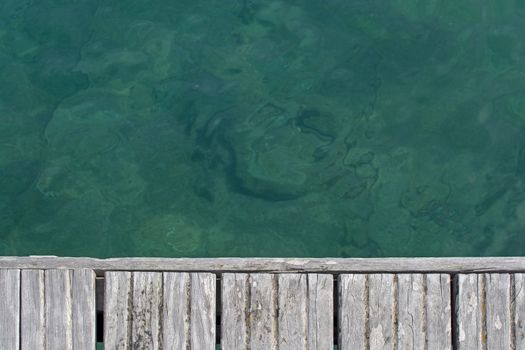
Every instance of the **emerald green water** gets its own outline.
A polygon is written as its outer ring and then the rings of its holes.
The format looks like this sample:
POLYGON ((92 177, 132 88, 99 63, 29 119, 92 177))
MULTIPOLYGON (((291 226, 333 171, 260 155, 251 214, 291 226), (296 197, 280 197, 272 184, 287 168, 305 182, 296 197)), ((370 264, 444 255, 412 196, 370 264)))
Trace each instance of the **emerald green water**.
POLYGON ((64 0, 4 0, 0 2, 0 255, 52 254, 74 256, 331 256, 336 257, 525 255, 525 2, 514 0, 455 1, 421 0, 270 1, 64 0))

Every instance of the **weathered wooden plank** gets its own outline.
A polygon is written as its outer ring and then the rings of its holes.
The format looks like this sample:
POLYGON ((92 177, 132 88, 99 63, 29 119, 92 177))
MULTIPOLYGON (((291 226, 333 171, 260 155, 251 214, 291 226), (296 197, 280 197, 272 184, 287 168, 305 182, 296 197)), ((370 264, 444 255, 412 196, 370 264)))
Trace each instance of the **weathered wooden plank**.
POLYGON ((432 275, 426 276, 418 274, 386 275, 378 275, 350 274, 340 275, 339 290, 339 318, 341 323, 339 337, 339 343, 342 349, 381 349, 385 348, 412 349, 451 349, 450 314, 450 279, 448 275, 432 275), (394 327, 397 319, 397 329, 394 327))
POLYGON ((266 274, 223 274, 222 289, 222 331, 221 342, 223 349, 259 349, 276 347, 278 342, 274 337, 280 336, 279 349, 286 349, 290 347, 297 349, 303 348, 314 349, 331 349, 333 345, 333 279, 331 275, 319 275, 287 274, 276 277, 266 274), (276 319, 276 310, 273 310, 274 304, 278 304, 279 314, 279 319, 276 319), (279 290, 277 298, 275 294, 279 290))
POLYGON ((190 333, 191 337, 190 342, 192 349, 207 350, 215 350, 215 338, 216 300, 216 278, 214 274, 208 273, 191 273, 191 311, 190 318, 191 322, 190 329, 190 333))
POLYGON ((15 350, 19 349, 19 340, 20 302, 20 271, 16 269, 7 269, 5 270, 0 270, 0 290, 2 293, 0 300, 0 349, 5 350, 15 350))
POLYGON ((308 274, 308 338, 308 350, 329 350, 333 349, 333 335, 334 319, 333 311, 334 307, 333 300, 333 276, 329 274, 308 274))
POLYGON ((94 271, 87 269, 77 269, 72 271, 72 322, 73 348, 76 350, 93 350, 96 346, 96 316, 95 293, 95 275, 94 271))
POLYGON ((168 350, 185 350, 189 348, 190 342, 189 330, 190 324, 190 275, 187 273, 163 273, 163 280, 164 278, 162 331, 163 333, 163 349, 168 350))
POLYGON ((45 337, 47 349, 73 350, 72 329, 72 306, 71 271, 62 269, 58 270, 45 270, 45 305, 46 333, 45 337))
POLYGON ((456 276, 457 294, 456 298, 457 320, 457 340, 456 342, 458 350, 475 350, 482 349, 485 343, 486 336, 485 319, 485 297, 484 293, 485 285, 485 277, 481 274, 460 274, 456 276))
POLYGON ((21 327, 21 350, 45 349, 45 304, 44 281, 44 270, 21 270, 21 323, 24 327, 21 327))
POLYGON ((124 350, 131 348, 131 319, 132 315, 131 310, 131 293, 131 272, 106 272, 105 277, 105 299, 104 303, 105 307, 104 314, 104 343, 106 349, 124 350))
POLYGON ((398 325, 397 336, 398 348, 403 349, 424 349, 426 341, 425 326, 426 326, 425 289, 425 282, 423 274, 398 274, 398 304, 397 311, 398 325))
POLYGON ((247 326, 249 302, 249 275, 241 273, 237 274, 226 273, 222 275, 222 291, 221 336, 221 345, 222 349, 231 349, 248 350, 247 326))
POLYGON ((514 304, 512 306, 514 313, 513 325, 514 329, 515 343, 515 349, 525 349, 525 274, 521 273, 518 273, 513 275, 514 281, 514 297, 512 301, 514 304))
POLYGON ((376 349, 380 349, 385 350, 390 349, 394 349, 396 341, 396 330, 394 326, 394 322, 396 310, 396 279, 394 274, 369 274, 369 318, 368 322, 369 326, 369 345, 371 350, 376 349))
POLYGON ((368 332, 368 275, 364 274, 345 274, 339 276, 339 311, 338 309, 340 327, 339 332, 339 346, 341 350, 369 349, 368 332))
POLYGON ((248 258, 118 258, 104 259, 56 257, 48 256, 42 257, 32 256, 30 257, 0 257, 0 268, 26 269, 85 268, 97 270, 99 273, 105 271, 170 271, 191 272, 198 271, 221 272, 255 272, 259 273, 300 272, 338 273, 367 272, 372 273, 401 272, 405 273, 412 272, 468 273, 475 272, 514 272, 525 271, 525 257, 441 258, 322 258, 318 259, 248 258))
POLYGON ((487 348, 497 350, 506 350, 511 349, 511 320, 510 297, 511 292, 510 275, 506 274, 485 274, 486 305, 486 316, 487 348))
POLYGON ((307 276, 304 274, 282 274, 278 276, 278 301, 279 313, 278 318, 279 350, 293 350, 306 349, 307 345, 308 316, 307 313, 307 276))
POLYGON ((132 347, 136 349, 147 349, 156 350, 161 348, 161 328, 161 318, 162 302, 163 298, 162 293, 162 273, 158 272, 134 272, 132 278, 133 278, 132 317, 132 347))
POLYGON ((450 350, 452 347, 451 324, 452 317, 451 312, 451 290, 450 275, 446 274, 429 274, 425 276, 426 278, 426 326, 427 350, 450 350))
POLYGON ((272 350, 277 349, 277 339, 278 335, 277 322, 277 297, 278 289, 276 277, 270 274, 250 274, 250 295, 248 323, 249 345, 248 349, 255 350, 272 350))

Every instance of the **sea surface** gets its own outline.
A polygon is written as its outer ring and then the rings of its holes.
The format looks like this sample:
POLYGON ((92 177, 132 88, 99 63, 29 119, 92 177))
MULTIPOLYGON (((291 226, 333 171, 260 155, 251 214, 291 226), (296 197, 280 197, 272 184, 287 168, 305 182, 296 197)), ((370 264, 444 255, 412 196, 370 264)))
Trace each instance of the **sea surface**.
POLYGON ((326 1, 220 0, 1 0, 0 5, 0 255, 139 256, 194 257, 240 256, 357 257, 414 256, 500 256, 525 254, 525 2, 517 0, 391 0, 330 0, 326 1))

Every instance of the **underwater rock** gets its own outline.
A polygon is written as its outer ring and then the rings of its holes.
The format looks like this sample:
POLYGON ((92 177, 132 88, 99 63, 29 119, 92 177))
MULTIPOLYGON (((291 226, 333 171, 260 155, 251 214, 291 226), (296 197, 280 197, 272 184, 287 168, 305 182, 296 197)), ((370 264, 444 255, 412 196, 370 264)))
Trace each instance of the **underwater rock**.
POLYGON ((156 216, 144 223, 132 237, 138 250, 145 254, 183 257, 192 255, 198 252, 202 247, 204 233, 201 227, 194 223, 190 219, 180 214, 175 213, 171 214, 165 214, 156 216))
POLYGON ((221 95, 227 87, 226 82, 212 73, 204 71, 196 74, 185 77, 173 77, 165 79, 156 83, 153 91, 156 102, 168 110, 176 108, 179 103, 174 102, 181 101, 186 104, 194 99, 216 97, 221 95))
POLYGON ((299 112, 295 121, 296 125, 305 133, 310 132, 317 136, 322 141, 332 143, 341 130, 339 124, 341 120, 330 114, 326 113, 322 113, 318 110, 314 108, 309 109, 304 109, 299 112))
POLYGON ((92 190, 92 184, 79 173, 70 168, 71 164, 71 159, 67 158, 59 158, 50 163, 45 165, 37 176, 34 187, 43 197, 48 199, 69 200, 81 197, 92 190))
POLYGON ((141 197, 146 185, 139 173, 139 169, 132 143, 122 135, 121 131, 128 123, 133 114, 127 107, 127 97, 121 94, 93 89, 89 89, 64 100, 56 109, 44 132, 44 137, 48 146, 48 160, 37 183, 37 189, 48 197, 66 196, 75 198, 91 191, 102 192, 109 202, 121 204, 136 204, 141 197))
POLYGON ((118 128, 124 125, 129 114, 126 110, 125 103, 127 99, 119 95, 102 91, 90 90, 76 95, 63 101, 58 107, 54 113, 44 132, 44 136, 49 145, 59 154, 72 155, 81 159, 85 159, 95 155, 108 152, 114 149, 120 144, 121 140, 118 128))
POLYGON ((429 182, 424 184, 420 184, 407 189, 402 195, 400 199, 400 206, 409 211, 412 216, 419 217, 430 215, 437 204, 445 202, 450 193, 450 188, 445 184, 437 182, 429 182))
POLYGON ((102 254, 108 248, 107 241, 109 234, 108 230, 109 222, 109 217, 114 207, 99 192, 91 191, 80 198, 67 201, 58 211, 54 219, 49 221, 49 227, 52 228, 52 244, 54 250, 63 251, 69 251, 73 255, 86 255, 91 251, 98 251, 98 254, 102 254))
POLYGON ((243 124, 236 129, 227 131, 227 140, 235 155, 234 183, 241 192, 270 200, 282 200, 296 198, 304 194, 309 190, 308 185, 314 165, 314 152, 318 145, 318 140, 314 135, 302 133, 292 125, 288 112, 278 106, 268 103, 257 110, 245 120, 243 124))
POLYGON ((217 96, 221 94, 225 87, 225 82, 221 79, 215 75, 208 72, 203 72, 198 74, 190 79, 184 82, 194 91, 207 96, 217 96))
POLYGON ((62 189, 65 183, 64 180, 67 180, 67 171, 61 167, 57 165, 51 165, 44 168, 39 175, 35 184, 35 188, 43 195, 50 198, 55 198, 60 196, 63 194, 62 189))
POLYGON ((4 195, 0 195, 0 238, 6 237, 11 230, 14 225, 14 215, 13 204, 12 200, 8 197, 4 195))
POLYGON ((87 75, 75 69, 80 57, 80 50, 59 48, 41 48, 32 56, 31 72, 29 76, 31 83, 53 98, 59 100, 71 95, 81 90, 86 89, 89 85, 89 80, 87 75))
POLYGON ((331 115, 314 109, 304 109, 297 113, 293 113, 293 107, 289 110, 271 103, 267 103, 256 110, 241 122, 223 130, 223 143, 232 155, 233 161, 230 168, 230 182, 234 190, 243 194, 273 201, 296 199, 308 193, 326 190, 328 188, 340 198, 354 198, 377 180, 378 172, 372 164, 373 154, 369 151, 352 161, 352 155, 346 156, 352 150, 344 138, 347 129, 341 125, 337 126, 343 119, 331 115))
POLYGON ((82 0, 79 1, 60 3, 60 7, 56 1, 41 1, 27 6, 21 23, 30 36, 42 43, 61 43, 61 46, 76 47, 80 48, 82 44, 88 41, 92 31, 93 18, 98 6, 98 1, 82 0))
POLYGON ((0 165, 0 195, 13 196, 19 195, 31 186, 35 176, 38 173, 39 165, 38 161, 28 161, 20 160, 18 161, 14 161, 6 164, 0 165))

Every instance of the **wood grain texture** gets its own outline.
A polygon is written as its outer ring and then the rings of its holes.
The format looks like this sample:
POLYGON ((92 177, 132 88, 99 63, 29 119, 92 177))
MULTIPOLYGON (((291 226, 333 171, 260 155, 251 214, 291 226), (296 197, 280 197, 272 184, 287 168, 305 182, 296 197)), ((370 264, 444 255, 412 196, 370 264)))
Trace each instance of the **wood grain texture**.
POLYGON ((525 257, 443 258, 322 258, 318 259, 270 258, 115 258, 107 259, 56 257, 50 256, 31 256, 29 257, 0 257, 0 268, 23 269, 40 268, 44 269, 63 268, 86 268, 95 270, 102 275, 104 271, 168 271, 191 272, 199 271, 218 272, 276 272, 348 273, 357 272, 383 273, 390 272, 431 272, 454 273, 493 272, 525 272, 525 257))
POLYGON ((331 349, 333 345, 333 277, 329 275, 284 274, 280 275, 258 274, 231 274, 227 273, 222 275, 222 327, 221 344, 223 349, 263 349, 270 348, 289 349, 331 349))
POLYGON ((71 270, 59 269, 61 270, 45 270, 45 303, 46 325, 46 333, 45 337, 46 343, 46 348, 50 350, 73 350, 72 327, 72 305, 71 270))
POLYGON ((190 275, 187 273, 163 273, 163 279, 164 279, 162 332, 163 332, 163 350, 185 350, 189 348, 190 310, 190 275))
POLYGON ((190 342, 192 349, 207 350, 215 350, 216 331, 215 327, 216 313, 216 278, 214 274, 208 273, 191 273, 190 277, 191 279, 191 308, 190 319, 191 319, 190 332, 191 337, 190 342))
POLYGON ((394 274, 369 274, 369 309, 368 313, 369 335, 369 345, 371 350, 378 349, 384 349, 382 350, 394 349, 396 341, 396 329, 394 324, 396 309, 396 279, 394 274))
POLYGON ((511 307, 510 303, 511 291, 511 279, 509 274, 485 274, 486 311, 486 342, 488 349, 499 350, 506 350, 511 349, 512 340, 511 337, 511 307))
POLYGON ((451 349, 450 279, 448 275, 401 274, 396 276, 388 274, 347 274, 339 276, 339 318, 340 322, 339 343, 342 349, 381 349, 385 348, 404 349, 451 349))
POLYGON ((329 274, 308 274, 308 296, 307 294, 308 310, 307 314, 308 316, 308 350, 329 350, 333 349, 334 321, 334 317, 333 312, 334 308, 333 299, 333 276, 329 274))
POLYGON ((247 327, 249 304, 249 275, 242 273, 237 274, 227 273, 222 275, 222 283, 221 338, 221 345, 222 349, 229 349, 248 350, 248 336, 247 327))
POLYGON ((426 299, 425 282, 423 274, 398 274, 398 294, 397 317, 398 322, 397 339, 397 346, 401 349, 424 349, 426 341, 426 299))
POLYGON ((0 290, 2 294, 0 298, 0 349, 5 350, 15 350, 19 349, 19 341, 20 335, 19 331, 20 313, 20 271, 16 269, 5 269, 0 271, 0 290))
POLYGON ((457 330, 456 334, 457 338, 456 342, 458 350, 473 350, 484 349, 486 344, 485 315, 485 304, 484 295, 485 283, 483 274, 460 274, 456 276, 457 293, 456 300, 457 330))
POLYGON ((307 275, 303 274, 282 274, 278 276, 278 286, 279 290, 278 299, 278 306, 279 310, 278 319, 278 332, 279 336, 278 343, 279 350, 299 350, 307 348, 308 314, 307 313, 307 275))
POLYGON ((269 274, 251 274, 249 282, 250 284, 250 297, 248 323, 249 345, 249 350, 273 350, 277 349, 278 330, 277 325, 277 301, 278 287, 276 277, 269 274))
POLYGON ((131 276, 131 272, 106 272, 105 277, 105 293, 104 328, 104 341, 106 349, 124 350, 131 348, 131 319, 132 315, 131 310, 132 292, 131 287, 132 283, 131 276))
POLYGON ((339 305, 338 316, 340 325, 339 334, 339 346, 341 350, 368 349, 369 345, 368 336, 368 275, 364 274, 345 274, 339 276, 339 305))
MULTIPOLYGON (((334 264, 332 259, 266 259, 281 269, 275 273, 223 273, 223 289, 222 348, 257 349, 326 349, 332 342, 333 278, 331 274, 303 273, 306 269, 323 269, 334 264), (318 261, 321 265, 313 266, 311 261, 318 261), (291 274, 292 270, 303 274, 291 274)), ((389 273, 353 274, 339 275, 340 349, 418 349, 451 349, 451 277, 445 273, 393 275, 389 273)), ((186 349, 190 348, 215 349, 215 275, 211 273, 145 272, 118 272, 107 271, 105 283, 105 345, 113 349, 138 348, 186 349)), ((18 310, 19 321, 32 327, 14 327, 21 348, 76 349, 91 348, 94 343, 95 305, 95 275, 89 270, 52 269, 45 271, 25 268, 18 272, 19 291, 0 301, 0 329, 4 330, 9 307, 18 310), (11 298, 20 304, 5 303, 11 298)), ((525 349, 525 273, 506 273, 504 269, 495 273, 461 273, 456 276, 455 312, 456 320, 455 342, 458 349, 525 349)), ((262 261, 247 266, 225 259, 242 270, 247 272, 262 261)), ((10 270, 0 264, 0 281, 5 282, 10 270)), ((221 259, 195 259, 198 266, 221 259)), ((164 262, 180 263, 182 259, 160 259, 164 262)), ((6 332, 0 332, 1 341, 9 338, 6 332)), ((175 272, 181 265, 173 265, 175 272)), ((483 267, 475 271, 487 271, 483 267)))
POLYGON ((45 349, 45 304, 44 281, 44 270, 21 270, 21 323, 24 327, 21 327, 21 350, 45 349))
POLYGON ((78 269, 72 271, 72 323, 73 349, 78 350, 93 350, 96 346, 96 316, 95 293, 95 275, 94 271, 87 269, 78 269))
POLYGON ((429 274, 425 276, 426 278, 426 324, 427 350, 448 350, 452 349, 452 343, 451 322, 452 318, 451 309, 451 284, 450 275, 446 274, 429 274))
POLYGON ((132 304, 132 347, 135 349, 147 349, 156 350, 161 348, 161 318, 162 302, 163 298, 162 293, 162 273, 158 272, 134 272, 132 277, 133 281, 132 304))
POLYGON ((515 342, 515 349, 525 349, 525 274, 521 273, 518 273, 513 275, 514 283, 514 292, 513 299, 511 302, 512 309, 514 312, 513 323, 515 342))

